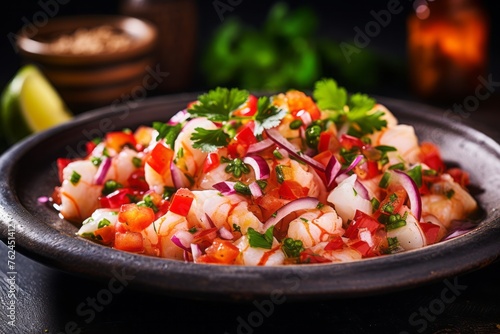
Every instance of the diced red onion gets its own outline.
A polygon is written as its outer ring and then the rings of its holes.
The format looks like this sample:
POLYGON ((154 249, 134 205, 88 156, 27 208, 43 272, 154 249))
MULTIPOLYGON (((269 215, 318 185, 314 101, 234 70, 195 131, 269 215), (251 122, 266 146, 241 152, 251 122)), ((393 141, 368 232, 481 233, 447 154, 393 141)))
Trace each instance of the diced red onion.
POLYGON ((305 126, 306 127, 311 124, 312 120, 311 116, 310 115, 307 111, 303 110, 299 110, 301 111, 297 112, 297 116, 299 116, 300 117, 302 121, 305 126))
POLYGON ((184 110, 179 111, 173 116, 170 119, 167 123, 169 125, 176 125, 188 119, 190 116, 190 115, 185 108, 184 110))
POLYGON ((243 162, 249 165, 253 168, 257 180, 266 179, 270 176, 270 169, 265 159, 259 156, 253 155, 255 156, 247 156, 243 158, 243 162))
POLYGON ((186 251, 191 251, 190 247, 189 246, 193 238, 192 239, 192 234, 186 231, 178 231, 171 237, 171 241, 177 246, 182 249, 186 251))
POLYGON ((270 139, 268 138, 261 141, 250 145, 248 148, 247 152, 248 154, 255 153, 262 151, 272 146, 275 143, 270 139))
POLYGON ((452 239, 465 234, 471 231, 477 227, 477 223, 474 222, 469 220, 454 220, 456 221, 452 221, 452 225, 447 235, 442 239, 443 241, 452 239))
POLYGON ((291 155, 300 160, 306 163, 312 167, 322 172, 326 171, 325 170, 325 166, 312 158, 297 151, 296 147, 285 138, 281 134, 277 129, 273 128, 274 129, 269 129, 265 130, 269 138, 281 147, 288 151, 291 155))
POLYGON ((263 196, 262 190, 257 182, 253 182, 249 184, 249 188, 251 193, 254 198, 257 198, 263 196))
POLYGON ((103 184, 108 171, 111 166, 111 162, 112 162, 111 158, 107 157, 105 157, 102 161, 98 168, 98 169, 94 177, 94 184, 98 185, 102 185, 103 184))
POLYGON ((408 175, 402 171, 394 170, 393 174, 397 179, 396 181, 402 185, 406 192, 407 192, 410 204, 410 210, 413 216, 420 222, 421 217, 422 207, 422 203, 421 198, 418 187, 412 178, 408 175))
POLYGON ((210 216, 206 213, 205 216, 211 228, 212 228, 216 227, 213 221, 210 216))
POLYGON ((366 187, 357 179, 356 179, 355 183, 354 188, 361 198, 368 200, 370 200, 369 192, 368 191, 366 187))
POLYGON ((186 188, 190 185, 189 181, 182 171, 174 164, 176 163, 171 163, 170 166, 171 174, 173 183, 175 188, 179 189, 180 188, 186 188))
POLYGON ((234 238, 234 237, 233 233, 224 227, 221 227, 219 230, 220 237, 223 239, 230 240, 234 238))
POLYGON ((50 197, 46 196, 40 196, 42 197, 38 197, 37 201, 39 202, 37 203, 45 204, 51 201, 50 197))
POLYGON ((345 170, 342 170, 342 173, 348 173, 353 169, 357 166, 356 165, 365 157, 362 155, 358 155, 345 170))
POLYGON ((325 172, 326 179, 327 183, 327 188, 330 188, 333 184, 337 176, 341 169, 341 165, 339 161, 332 155, 326 167, 325 172))
POLYGON ((303 210, 309 210, 317 208, 317 207, 320 202, 317 198, 308 197, 304 197, 295 200, 288 203, 284 206, 277 210, 274 216, 270 217, 265 223, 263 227, 265 231, 270 227, 278 223, 278 222, 289 214, 296 211, 303 210))
POLYGON ((224 195, 228 195, 236 193, 235 189, 234 188, 235 182, 227 181, 224 181, 214 184, 212 187, 220 192, 224 195))
POLYGON ((190 256, 190 252, 186 250, 184 250, 183 253, 183 258, 185 262, 192 262, 192 257, 190 256))
POLYGON ((199 245, 191 243, 191 251, 193 259, 193 262, 197 263, 196 262, 199 257, 203 255, 203 254, 199 246, 199 245))

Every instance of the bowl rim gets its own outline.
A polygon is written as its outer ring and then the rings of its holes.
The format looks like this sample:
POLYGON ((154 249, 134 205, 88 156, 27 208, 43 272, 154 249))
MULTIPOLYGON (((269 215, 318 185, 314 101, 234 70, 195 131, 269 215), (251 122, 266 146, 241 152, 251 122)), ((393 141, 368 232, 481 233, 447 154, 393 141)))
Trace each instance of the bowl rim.
POLYGON ((80 64, 91 63, 93 64, 114 61, 117 59, 134 58, 146 54, 156 47, 158 39, 158 32, 156 26, 150 21, 140 18, 122 15, 82 15, 71 15, 50 19, 44 26, 38 27, 34 34, 29 34, 23 26, 18 34, 17 46, 20 52, 24 57, 45 63, 60 65, 65 64, 80 64), (49 43, 41 41, 37 37, 49 34, 55 34, 59 31, 69 31, 84 27, 96 27, 103 25, 107 25, 120 29, 135 39, 131 46, 122 51, 116 52, 108 52, 92 54, 64 54, 55 52, 49 47, 49 43))

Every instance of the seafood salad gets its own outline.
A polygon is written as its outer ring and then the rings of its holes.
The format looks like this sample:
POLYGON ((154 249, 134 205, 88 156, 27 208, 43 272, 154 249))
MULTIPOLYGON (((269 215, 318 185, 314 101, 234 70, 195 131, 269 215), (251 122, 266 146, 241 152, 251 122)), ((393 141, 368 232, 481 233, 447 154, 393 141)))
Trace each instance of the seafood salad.
POLYGON ((448 238, 454 221, 467 218, 477 209, 477 203, 467 190, 469 175, 459 168, 448 168, 443 161, 438 147, 432 143, 419 141, 412 126, 399 123, 390 110, 363 93, 349 94, 332 79, 323 79, 316 83, 311 95, 293 90, 271 96, 256 97, 245 90, 217 88, 201 95, 169 120, 108 133, 87 143, 87 156, 76 159, 58 158, 60 185, 56 186, 52 198, 54 205, 65 219, 81 224, 77 236, 124 251, 196 263, 236 265, 274 265, 347 262, 421 248, 448 238))

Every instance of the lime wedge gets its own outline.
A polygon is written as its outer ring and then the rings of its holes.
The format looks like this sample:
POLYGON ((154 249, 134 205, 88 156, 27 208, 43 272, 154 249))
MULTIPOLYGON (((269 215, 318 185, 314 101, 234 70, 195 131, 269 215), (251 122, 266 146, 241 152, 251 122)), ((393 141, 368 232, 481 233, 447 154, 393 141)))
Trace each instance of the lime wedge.
POLYGON ((1 103, 0 124, 0 132, 9 144, 12 144, 31 134, 45 130, 70 120, 72 116, 65 105, 63 101, 50 83, 38 69, 32 65, 26 65, 20 69, 5 89, 2 95, 1 103))

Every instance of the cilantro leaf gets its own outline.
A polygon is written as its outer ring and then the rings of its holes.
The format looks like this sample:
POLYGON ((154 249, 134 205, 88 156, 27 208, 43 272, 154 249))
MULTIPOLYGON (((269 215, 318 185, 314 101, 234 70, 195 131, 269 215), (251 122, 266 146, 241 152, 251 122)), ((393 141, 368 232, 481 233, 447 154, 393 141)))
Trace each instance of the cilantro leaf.
POLYGON ((376 111, 373 113, 369 113, 365 111, 359 111, 352 113, 348 113, 347 116, 350 123, 350 126, 348 130, 348 134, 353 136, 360 137, 366 134, 371 134, 376 130, 378 131, 382 129, 387 126, 387 121, 381 118, 386 114, 382 111, 376 111))
POLYGON ((226 146, 229 142, 230 138, 228 134, 221 128, 220 129, 208 130, 197 126, 191 136, 191 140, 194 142, 193 147, 200 149, 205 152, 214 152, 217 148, 226 146))
POLYGON ((323 80, 316 82, 314 91, 313 92, 313 96, 316 101, 318 106, 321 110, 342 111, 347 101, 347 94, 346 90, 342 87, 338 86, 336 81, 332 79, 323 79, 323 80))
POLYGON ((271 226, 266 230, 264 234, 262 234, 258 232, 254 229, 250 227, 247 229, 249 245, 254 248, 261 248, 270 249, 272 248, 273 240, 273 234, 274 226, 271 226))
POLYGON ((260 135, 264 129, 269 129, 279 125, 281 121, 285 116, 287 112, 283 109, 272 105, 270 98, 266 96, 258 98, 257 108, 257 112, 254 117, 255 121, 255 126, 254 135, 260 135))
POLYGON ((173 149, 175 141, 179 134, 182 129, 182 125, 180 123, 175 125, 169 125, 165 123, 161 122, 153 122, 153 128, 158 131, 158 135, 156 139, 158 141, 164 138, 166 143, 169 148, 173 149))
POLYGON ((372 98, 365 94, 357 93, 350 96, 348 104, 350 113, 364 113, 372 109, 375 105, 376 101, 372 98))
POLYGON ((226 121, 230 119, 230 114, 237 109, 244 103, 246 102, 249 96, 249 92, 245 90, 241 90, 234 88, 230 89, 218 87, 217 88, 199 96, 198 99, 198 103, 195 103, 188 111, 193 117, 205 117, 212 121, 226 121))

